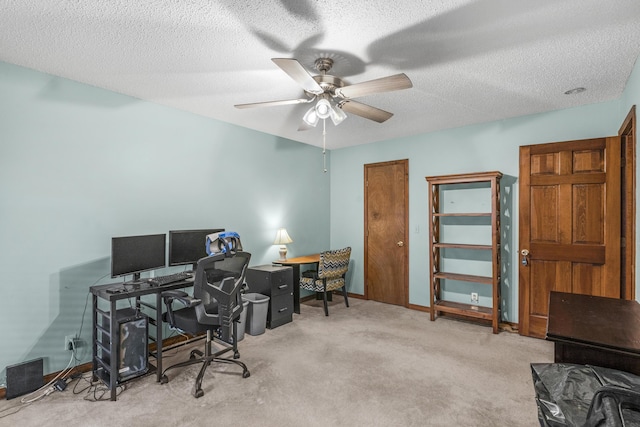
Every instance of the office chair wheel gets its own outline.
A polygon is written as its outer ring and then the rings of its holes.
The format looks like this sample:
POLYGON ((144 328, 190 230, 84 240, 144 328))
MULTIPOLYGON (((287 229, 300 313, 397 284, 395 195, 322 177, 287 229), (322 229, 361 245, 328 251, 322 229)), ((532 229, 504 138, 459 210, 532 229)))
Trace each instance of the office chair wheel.
POLYGON ((243 378, 247 378, 250 377, 250 372, 247 370, 243 372, 242 376, 243 378))
POLYGON ((160 382, 161 384, 165 384, 168 383, 168 378, 166 374, 161 376, 161 380, 160 382))
POLYGON ((237 351, 235 351, 233 357, 235 359, 239 359, 240 357, 240 353, 237 351))

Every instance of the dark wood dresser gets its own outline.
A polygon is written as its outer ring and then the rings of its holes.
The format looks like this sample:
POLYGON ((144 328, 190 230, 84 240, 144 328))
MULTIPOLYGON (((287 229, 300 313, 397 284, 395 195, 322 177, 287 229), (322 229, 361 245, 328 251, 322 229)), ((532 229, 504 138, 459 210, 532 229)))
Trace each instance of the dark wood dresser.
POLYGON ((555 363, 569 363, 586 364, 616 369, 640 375, 640 304, 634 301, 578 294, 555 292, 551 291, 549 302, 549 312, 546 338, 555 343, 555 363))

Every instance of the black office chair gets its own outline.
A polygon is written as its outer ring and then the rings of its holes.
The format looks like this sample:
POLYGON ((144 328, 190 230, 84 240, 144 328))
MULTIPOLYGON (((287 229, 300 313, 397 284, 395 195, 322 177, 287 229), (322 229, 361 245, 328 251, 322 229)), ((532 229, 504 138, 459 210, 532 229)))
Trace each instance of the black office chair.
POLYGON ((182 291, 167 291, 162 294, 167 310, 162 318, 173 327, 194 336, 206 331, 205 351, 192 350, 189 360, 171 366, 164 370, 161 380, 163 384, 168 382, 167 371, 174 368, 199 363, 203 363, 196 380, 193 391, 194 397, 198 398, 204 394, 201 385, 207 367, 213 362, 236 364, 242 368, 242 377, 246 378, 251 375, 245 364, 236 359, 240 357, 236 341, 238 323, 243 306, 240 292, 251 255, 246 252, 238 251, 217 254, 199 260, 197 264, 193 297, 182 291), (214 339, 222 343, 224 348, 212 354, 211 344, 214 339), (174 301, 178 301, 186 307, 177 310, 173 308, 174 301), (233 359, 219 357, 233 350, 233 359))

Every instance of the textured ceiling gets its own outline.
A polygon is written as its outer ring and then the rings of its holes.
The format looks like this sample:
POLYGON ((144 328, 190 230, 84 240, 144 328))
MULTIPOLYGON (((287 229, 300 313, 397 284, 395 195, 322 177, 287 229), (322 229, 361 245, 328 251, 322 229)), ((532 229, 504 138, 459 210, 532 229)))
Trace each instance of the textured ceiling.
MULTIPOLYGON (((257 1, 211 0, 0 0, 0 60, 279 136, 318 146, 322 144, 322 126, 306 131, 297 131, 308 105, 294 105, 236 110, 234 104, 298 98, 305 96, 300 86, 272 62, 270 58, 296 58, 314 74, 313 63, 318 56, 334 58, 332 73, 351 84, 404 72, 411 78, 414 88, 357 98, 361 102, 395 113, 390 120, 380 124, 351 114, 339 127, 327 122, 327 148, 337 148, 616 99, 621 95, 640 50, 640 0, 475 0, 349 0, 263 0, 257 1), (569 96, 563 92, 576 87, 585 87, 587 91, 569 96)), ((44 95, 53 100, 60 94, 50 87, 44 95)))

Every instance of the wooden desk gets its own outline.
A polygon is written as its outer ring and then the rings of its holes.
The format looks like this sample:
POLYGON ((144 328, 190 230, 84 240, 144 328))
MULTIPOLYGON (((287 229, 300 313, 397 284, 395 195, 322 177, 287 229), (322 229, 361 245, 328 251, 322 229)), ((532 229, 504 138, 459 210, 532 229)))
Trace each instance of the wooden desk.
POLYGON ((300 265, 315 264, 317 270, 317 265, 320 259, 320 254, 313 254, 310 255, 287 259, 284 261, 279 260, 277 261, 273 261, 273 264, 287 266, 291 266, 293 269, 293 282, 294 304, 294 312, 300 315, 300 265))
POLYGON ((555 343, 555 362, 587 364, 616 369, 640 375, 640 305, 635 301, 557 292, 550 292, 549 313, 547 327, 547 339, 555 343))

